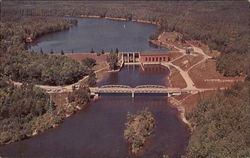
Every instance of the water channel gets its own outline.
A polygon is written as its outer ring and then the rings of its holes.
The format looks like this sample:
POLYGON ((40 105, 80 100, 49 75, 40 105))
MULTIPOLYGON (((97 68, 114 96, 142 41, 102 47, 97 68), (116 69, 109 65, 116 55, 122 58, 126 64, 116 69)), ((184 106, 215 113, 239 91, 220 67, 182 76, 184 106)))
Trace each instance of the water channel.
MULTIPOLYGON (((66 119, 59 127, 50 130, 37 136, 18 142, 13 143, 8 145, 0 146, 0 156, 7 157, 14 157, 37 158, 43 157, 48 158, 54 157, 71 158, 119 158, 133 157, 152 158, 162 158, 163 154, 167 154, 171 158, 179 158, 185 153, 185 149, 188 143, 189 134, 187 129, 183 123, 178 117, 178 111, 169 105, 167 96, 146 94, 138 95, 133 98, 129 95, 102 95, 96 100, 90 103, 88 108, 77 113, 71 117, 66 119), (142 153, 138 155, 133 155, 129 152, 129 148, 126 142, 123 138, 123 133, 128 112, 135 113, 147 106, 156 119, 156 126, 155 131, 147 143, 142 153)), ((168 86, 167 78, 169 74, 169 70, 163 66, 155 65, 146 66, 144 71, 138 66, 126 66, 119 72, 107 73, 102 80, 98 82, 98 86, 108 84, 124 84, 133 87, 145 84, 155 84, 168 86)), ((152 25, 139 24, 139 26, 152 28, 152 25)), ((127 25, 135 25, 131 21, 127 25)), ((48 35, 53 37, 57 35, 55 35, 48 35)), ((119 22, 122 24, 125 22, 119 22)), ((97 19, 92 20, 96 21, 97 19)))

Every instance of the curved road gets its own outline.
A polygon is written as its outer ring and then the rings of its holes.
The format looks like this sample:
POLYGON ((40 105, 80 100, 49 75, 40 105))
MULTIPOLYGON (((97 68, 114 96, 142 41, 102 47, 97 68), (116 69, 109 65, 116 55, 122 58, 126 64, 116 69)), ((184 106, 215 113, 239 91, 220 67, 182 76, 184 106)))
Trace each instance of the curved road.
POLYGON ((186 71, 182 69, 178 66, 173 64, 173 62, 185 56, 186 54, 185 55, 185 50, 177 47, 175 45, 174 47, 180 51, 178 52, 184 53, 181 56, 173 60, 168 63, 163 63, 161 64, 169 68, 170 70, 170 66, 172 66, 178 70, 185 81, 187 86, 187 87, 183 89, 201 90, 202 90, 201 88, 197 88, 195 85, 188 72, 193 68, 198 65, 204 62, 208 59, 211 58, 211 57, 204 53, 202 49, 199 48, 192 45, 192 46, 194 50, 194 52, 199 53, 201 56, 202 54, 203 59, 200 60, 200 61, 193 65, 186 71))

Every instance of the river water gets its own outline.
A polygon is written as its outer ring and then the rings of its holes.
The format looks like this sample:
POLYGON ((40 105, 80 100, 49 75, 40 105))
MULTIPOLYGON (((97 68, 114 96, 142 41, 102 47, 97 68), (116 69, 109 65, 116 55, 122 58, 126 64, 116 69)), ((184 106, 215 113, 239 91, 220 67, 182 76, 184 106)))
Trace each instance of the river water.
POLYGON ((56 33, 45 35, 40 38, 36 39, 36 44, 32 46, 29 50, 33 50, 40 53, 41 48, 46 54, 52 51, 61 53, 61 49, 62 50, 67 53, 75 52, 75 53, 90 52, 92 48, 96 52, 101 52, 103 48, 104 52, 110 52, 112 48, 114 52, 117 47, 121 51, 139 51, 156 49, 154 45, 150 45, 148 41, 148 37, 155 32, 156 28, 155 25, 139 23, 129 21, 129 22, 109 20, 105 19, 76 18, 69 18, 72 19, 78 19, 78 26, 73 27, 68 30, 56 33))
MULTIPOLYGON (((134 113, 146 107, 152 112, 156 120, 156 126, 155 131, 144 149, 144 152, 136 156, 141 157, 150 158, 154 157, 161 158, 163 154, 167 154, 172 158, 179 158, 184 152, 188 142, 188 137, 189 137, 187 129, 178 117, 178 113, 176 109, 169 106, 167 96, 153 95, 137 95, 133 98, 129 95, 101 95, 100 98, 90 103, 88 108, 80 112, 65 120, 58 128, 52 129, 40 135, 25 140, 0 147, 0 155, 10 157, 28 157, 32 158, 37 157, 61 157, 65 158, 69 157, 90 158, 109 157, 113 158, 122 157, 137 157, 130 153, 126 142, 123 138, 124 125, 126 121, 127 112, 134 113)), ((98 83, 99 85, 108 84, 124 84, 134 86, 144 84, 155 84, 166 85, 165 80, 169 73, 169 70, 161 66, 151 65, 153 66, 147 66, 144 71, 138 66, 126 66, 119 72, 111 73, 107 74, 103 80, 98 83)))
MULTIPOLYGON (((57 128, 51 129, 44 133, 34 137, 7 145, 0 146, 0 156, 5 157, 45 158, 101 158, 122 158, 131 157, 154 158, 162 158, 163 154, 167 154, 171 158, 179 158, 185 153, 185 149, 188 143, 189 134, 187 129, 183 123, 178 117, 178 111, 169 105, 167 96, 160 95, 138 94, 133 98, 129 95, 102 95, 96 100, 90 103, 87 109, 81 111, 69 118, 65 119, 63 123, 57 128), (156 120, 156 127, 154 133, 150 138, 142 152, 138 155, 134 155, 129 152, 129 148, 126 142, 123 138, 123 133, 128 111, 133 114, 146 107, 149 108, 156 120)), ((169 70, 163 66, 155 65, 145 66, 144 72, 140 66, 126 66, 119 72, 107 73, 102 80, 98 82, 98 86, 109 84, 124 84, 133 87, 138 85, 151 84, 163 85, 168 86, 167 78, 169 74, 169 70)), ((134 26, 137 31, 141 33, 149 34, 150 31, 145 33, 145 29, 154 30, 155 26, 128 22, 125 27, 134 26), (142 27, 142 33, 137 25, 142 27)), ((142 38, 145 44, 136 44, 126 48, 126 40, 122 39, 124 43, 124 50, 132 48, 135 49, 144 49, 149 48, 145 34, 142 38)), ((44 38, 60 41, 60 37, 68 31, 46 36, 44 38)), ((122 26, 125 22, 110 21, 112 27, 114 24, 120 27, 119 22, 122 26)), ((97 23, 97 19, 82 19, 90 22, 97 23)), ((56 43, 62 47, 68 48, 62 44, 56 43)), ((98 19, 106 23, 107 21, 102 19, 98 19)), ((100 27, 93 25, 94 29, 100 27)), ((79 51, 84 51, 83 49, 79 47, 79 51)), ((82 40, 87 40, 84 35, 82 40)), ((102 43, 97 47, 102 48, 102 43)), ((67 33, 73 32, 71 29, 67 33)), ((80 26, 80 22, 76 28, 80 26)))

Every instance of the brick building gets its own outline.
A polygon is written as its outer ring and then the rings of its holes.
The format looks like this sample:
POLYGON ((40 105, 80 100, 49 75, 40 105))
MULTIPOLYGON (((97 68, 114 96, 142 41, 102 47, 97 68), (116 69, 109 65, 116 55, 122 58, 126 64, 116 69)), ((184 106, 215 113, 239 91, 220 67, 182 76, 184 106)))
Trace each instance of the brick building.
POLYGON ((122 62, 127 63, 134 64, 138 63, 149 64, 157 64, 170 61, 170 57, 168 55, 168 51, 144 51, 142 52, 122 52, 121 55, 122 62))
POLYGON ((140 62, 143 63, 157 63, 166 62, 170 61, 170 57, 169 57, 167 52, 155 51, 144 51, 146 52, 141 52, 140 55, 140 62))

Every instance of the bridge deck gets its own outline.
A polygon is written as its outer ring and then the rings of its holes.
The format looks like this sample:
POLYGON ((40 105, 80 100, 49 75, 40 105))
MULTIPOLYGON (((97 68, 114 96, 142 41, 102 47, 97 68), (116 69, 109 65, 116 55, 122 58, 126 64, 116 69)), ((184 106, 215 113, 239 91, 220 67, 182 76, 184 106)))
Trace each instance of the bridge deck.
POLYGON ((189 93, 194 92, 193 90, 181 89, 175 88, 177 89, 173 88, 90 88, 91 92, 94 93, 167 93, 165 94, 170 93, 182 93, 186 92, 189 93))
POLYGON ((198 93, 199 91, 200 90, 188 89, 172 88, 168 88, 164 86, 160 85, 140 85, 133 88, 127 85, 103 85, 105 86, 90 88, 91 93, 94 95, 96 95, 104 93, 110 94, 114 93, 132 94, 132 97, 134 97, 136 93, 137 94, 144 93, 159 94, 175 95, 179 95, 182 93, 198 93))

